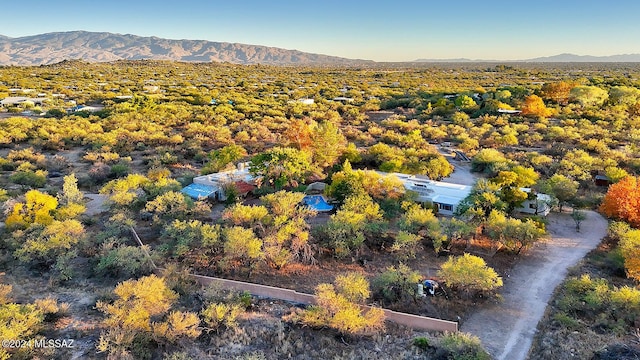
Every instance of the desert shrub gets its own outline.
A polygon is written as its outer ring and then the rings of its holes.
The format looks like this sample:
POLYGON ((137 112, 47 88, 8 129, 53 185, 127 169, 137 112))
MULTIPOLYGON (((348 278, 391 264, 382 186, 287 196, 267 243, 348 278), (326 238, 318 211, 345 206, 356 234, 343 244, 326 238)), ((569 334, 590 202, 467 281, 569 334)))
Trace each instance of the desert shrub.
POLYGON ((170 354, 165 354, 163 358, 163 360, 196 360, 190 356, 187 352, 177 351, 179 352, 174 352, 170 354))
POLYGON ((556 322, 561 326, 570 330, 574 331, 582 328, 579 321, 575 319, 575 318, 564 312, 559 312, 555 314, 554 313, 553 320, 556 322))
MULTIPOLYGON (((9 302, 9 294, 12 290, 10 285, 1 285, 2 301, 0 305, 0 339, 30 339, 41 330, 45 321, 52 320, 54 315, 62 309, 67 309, 68 305, 58 305, 56 301, 52 298, 39 299, 31 304, 20 304, 9 302)), ((0 348, 0 359, 21 358, 30 358, 27 353, 31 349, 19 349, 11 354, 3 348, 0 348)))
POLYGON ((120 156, 118 153, 110 152, 87 152, 83 157, 83 159, 94 164, 97 163, 114 164, 120 160, 120 156))
POLYGON ((70 280, 74 277, 75 271, 72 262, 78 255, 77 251, 69 251, 57 256, 56 260, 54 266, 53 264, 54 276, 60 281, 66 281, 70 280))
POLYGON ((438 276, 443 279, 448 286, 464 291, 468 293, 493 291, 503 285, 502 278, 497 274, 493 268, 487 266, 484 260, 479 257, 465 253, 463 256, 455 257, 451 257, 443 264, 438 272, 438 276))
POLYGON ((640 230, 633 229, 626 232, 620 239, 619 244, 620 253, 624 260, 624 266, 628 277, 640 282, 640 230))
POLYGON ((164 227, 161 238, 163 242, 161 249, 170 255, 179 257, 185 255, 192 247, 201 247, 204 252, 210 248, 216 248, 219 242, 221 234, 221 229, 219 225, 206 224, 196 220, 175 220, 164 227))
MULTIPOLYGON (((624 332, 626 327, 633 325, 635 320, 640 316, 640 290, 628 286, 614 287, 605 279, 593 279, 588 275, 583 275, 578 278, 574 277, 567 280, 563 285, 562 294, 557 303, 560 311, 569 315, 573 314, 597 331, 612 331, 619 334, 624 332)), ((568 325, 561 321, 560 325, 568 325)))
POLYGON ((403 264, 399 264, 397 267, 393 266, 389 267, 382 273, 372 280, 372 286, 373 291, 376 298, 380 298, 386 301, 393 302, 399 301, 406 297, 416 296, 417 290, 417 284, 421 281, 422 277, 418 271, 415 271, 403 264))
POLYGON ((11 150, 8 154, 6 158, 14 162, 28 162, 32 163, 37 164, 43 168, 46 164, 46 159, 45 155, 37 152, 32 148, 27 148, 19 150, 11 150))
POLYGON ((472 159, 471 165, 473 172, 479 172, 487 174, 492 176, 496 174, 501 170, 505 170, 508 165, 508 161, 503 154, 497 150, 488 148, 479 151, 472 159))
POLYGON ((64 157, 59 155, 54 155, 54 156, 48 159, 46 165, 46 169, 51 172, 54 171, 61 172, 66 170, 70 168, 70 164, 68 160, 64 157))
POLYGON ((110 166, 110 174, 112 177, 119 178, 123 177, 129 174, 130 172, 130 168, 128 164, 124 163, 121 162, 110 166))
POLYGON ((150 249, 146 244, 143 248, 136 246, 119 245, 111 241, 102 244, 99 257, 99 261, 95 267, 96 273, 106 276, 123 277, 127 278, 150 274, 153 270, 153 264, 148 255, 150 249))
POLYGON ((256 262, 264 257, 264 253, 262 249, 263 241, 256 236, 253 230, 244 228, 237 226, 225 228, 222 233, 222 237, 224 241, 223 249, 225 254, 224 259, 221 263, 222 267, 226 268, 231 266, 233 261, 238 261, 244 264, 248 263, 253 266, 256 262))
POLYGON ((592 360, 635 360, 640 358, 640 351, 636 347, 625 344, 618 343, 606 346, 605 348, 598 351, 593 355, 592 360))
POLYGON ((415 337, 413 341, 413 345, 417 347, 422 350, 426 350, 430 348, 432 346, 428 338, 424 337, 415 337))
POLYGON ((393 244, 390 250, 398 255, 399 257, 404 259, 415 258, 417 250, 422 239, 421 236, 404 231, 400 231, 396 236, 393 244))
POLYGON ((96 163, 90 167, 88 171, 88 175, 91 182, 95 184, 100 184, 108 179, 111 174, 111 167, 103 163, 96 163))
POLYGON ((478 337, 465 333, 457 332, 459 333, 448 333, 439 339, 437 352, 436 353, 436 358, 445 358, 451 360, 490 360, 491 358, 489 354, 484 350, 478 337))
POLYGON ((12 161, 8 160, 4 158, 0 157, 0 169, 4 171, 12 171, 16 169, 17 165, 17 164, 12 161))
POLYGON ((383 215, 379 205, 368 195, 364 193, 360 193, 348 197, 341 208, 333 215, 321 232, 327 246, 334 251, 335 256, 341 258, 350 255, 352 251, 357 250, 364 242, 367 236, 376 237, 380 235, 386 224, 383 220, 383 215))
POLYGON ((241 304, 233 303, 229 304, 223 303, 209 303, 200 313, 209 331, 213 330, 217 331, 221 328, 230 329, 237 327, 237 320, 240 315, 244 313, 244 309, 241 304))
POLYGON ((18 171, 10 176, 9 179, 12 183, 28 186, 34 188, 39 188, 43 187, 46 183, 47 178, 47 172, 42 170, 31 171, 29 170, 24 170, 22 171, 18 171))
POLYGON ((192 278, 189 268, 179 263, 167 263, 161 273, 168 287, 177 293, 181 296, 188 295, 195 293, 200 287, 193 276, 192 278))
POLYGON ((157 197, 153 200, 147 203, 145 207, 145 210, 154 214, 153 218, 156 223, 162 220, 173 219, 178 219, 182 220, 186 218, 194 204, 192 200, 182 193, 174 191, 169 191, 157 197))
POLYGON ((51 264, 55 262, 58 256, 62 255, 70 251, 79 242, 86 236, 84 227, 78 220, 65 220, 63 221, 54 221, 50 224, 45 226, 37 225, 32 226, 32 230, 27 233, 23 244, 16 250, 15 255, 22 261, 43 264, 51 264))

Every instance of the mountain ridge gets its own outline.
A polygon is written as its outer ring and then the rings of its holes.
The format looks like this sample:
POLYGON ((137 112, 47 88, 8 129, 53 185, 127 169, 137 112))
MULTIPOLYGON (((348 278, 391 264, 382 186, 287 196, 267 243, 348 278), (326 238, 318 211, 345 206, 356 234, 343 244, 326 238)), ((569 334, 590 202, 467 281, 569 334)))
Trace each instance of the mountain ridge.
POLYGON ((417 59, 411 62, 438 63, 443 63, 447 62, 451 63, 476 62, 504 62, 509 63, 532 62, 551 62, 549 63, 558 62, 640 62, 640 54, 621 54, 605 56, 579 55, 568 53, 563 53, 557 55, 520 60, 500 60, 478 59, 459 58, 453 59, 417 59))
POLYGON ((170 60, 192 62, 227 62, 241 64, 260 64, 279 65, 302 64, 349 64, 374 63, 370 60, 352 59, 265 46, 202 40, 176 39, 166 39, 153 36, 147 37, 120 33, 80 31, 56 32, 12 38, 0 34, 0 65, 43 65, 55 63, 65 60, 80 60, 94 62, 149 59, 154 60, 170 60))

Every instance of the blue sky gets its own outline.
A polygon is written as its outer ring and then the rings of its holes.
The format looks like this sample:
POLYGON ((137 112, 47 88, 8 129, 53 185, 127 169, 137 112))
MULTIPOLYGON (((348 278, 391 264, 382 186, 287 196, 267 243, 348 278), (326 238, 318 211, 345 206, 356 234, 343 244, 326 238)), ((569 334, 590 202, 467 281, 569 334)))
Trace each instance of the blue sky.
POLYGON ((554 55, 567 52, 582 55, 608 55, 640 52, 640 1, 634 0, 553 0, 524 1, 520 0, 388 1, 289 1, 179 0, 175 1, 149 0, 30 0, 27 5, 17 1, 3 1, 0 34, 12 37, 18 37, 48 32, 77 30, 100 31, 177 39, 198 39, 272 46, 324 54, 381 61, 408 61, 420 58, 458 58, 512 60, 554 55))

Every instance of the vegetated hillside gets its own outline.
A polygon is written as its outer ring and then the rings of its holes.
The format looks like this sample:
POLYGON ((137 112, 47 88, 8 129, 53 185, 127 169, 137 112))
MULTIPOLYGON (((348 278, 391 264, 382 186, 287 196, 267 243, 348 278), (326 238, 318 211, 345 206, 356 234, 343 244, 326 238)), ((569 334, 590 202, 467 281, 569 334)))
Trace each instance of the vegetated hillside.
POLYGON ((143 37, 128 34, 124 35, 105 32, 72 31, 51 33, 15 38, 0 36, 0 65, 34 65, 49 64, 71 59, 79 59, 92 62, 103 62, 124 59, 150 59, 198 62, 226 62, 242 64, 273 64, 277 65, 294 64, 348 64, 361 63, 370 61, 350 59, 272 47, 201 40, 173 40, 154 37, 143 37))

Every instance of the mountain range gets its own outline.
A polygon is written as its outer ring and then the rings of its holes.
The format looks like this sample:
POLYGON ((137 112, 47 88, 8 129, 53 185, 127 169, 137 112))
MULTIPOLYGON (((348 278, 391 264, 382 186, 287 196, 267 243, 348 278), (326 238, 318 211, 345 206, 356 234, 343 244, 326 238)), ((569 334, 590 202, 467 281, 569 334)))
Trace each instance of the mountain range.
POLYGON ((56 63, 65 60, 82 60, 90 62, 104 62, 125 59, 130 60, 141 59, 170 60, 192 62, 227 62, 239 64, 272 64, 276 65, 299 64, 324 64, 347 65, 373 62, 366 60, 357 60, 325 55, 308 53, 296 50, 289 50, 273 47, 201 40, 174 40, 155 37, 144 37, 127 34, 126 35, 103 32, 69 31, 71 32, 59 32, 13 38, 0 35, 0 65, 38 65, 56 63))
POLYGON ((605 56, 577 55, 573 54, 566 53, 557 55, 545 57, 540 57, 522 60, 497 60, 475 59, 462 58, 448 59, 418 59, 413 61, 416 62, 450 63, 477 62, 529 62, 552 63, 565 62, 569 63, 574 62, 589 62, 594 63, 617 62, 640 62, 640 54, 626 54, 605 56))
MULTIPOLYGON (((105 62, 125 59, 130 60, 142 59, 169 60, 192 62, 226 62, 240 64, 303 65, 353 65, 375 63, 371 60, 349 59, 345 58, 265 46, 201 40, 178 40, 103 32, 71 31, 50 33, 14 38, 0 35, 0 65, 38 65, 56 63, 65 60, 81 60, 91 62, 105 62)), ((606 56, 597 56, 566 54, 512 61, 497 60, 475 60, 463 58, 449 59, 418 59, 410 62, 447 62, 451 63, 474 62, 640 62, 640 54, 630 54, 606 56)))

